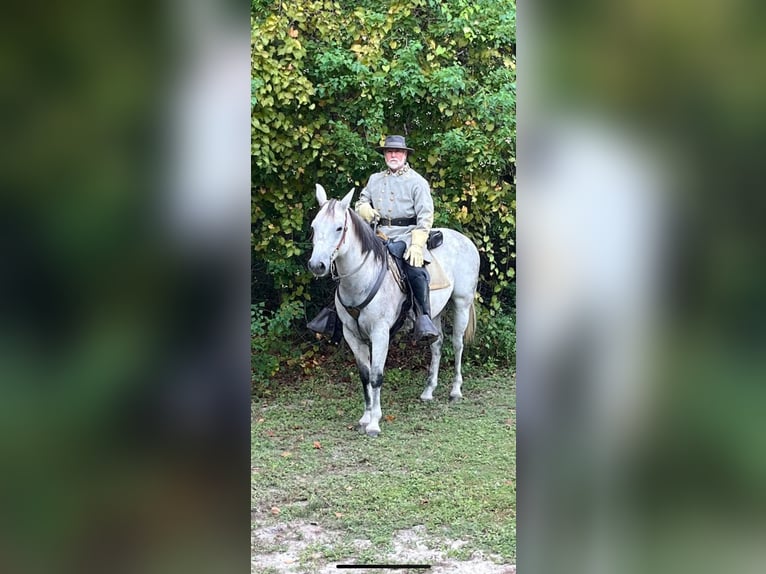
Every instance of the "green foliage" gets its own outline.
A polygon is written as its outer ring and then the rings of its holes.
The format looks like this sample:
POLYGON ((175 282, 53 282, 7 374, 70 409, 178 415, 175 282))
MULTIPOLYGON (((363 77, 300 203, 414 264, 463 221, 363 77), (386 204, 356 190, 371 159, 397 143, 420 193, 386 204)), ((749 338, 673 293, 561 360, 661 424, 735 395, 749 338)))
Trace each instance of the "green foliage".
MULTIPOLYGON (((480 367, 491 371, 498 368, 515 368, 516 362, 516 343, 515 314, 502 310, 498 312, 481 306, 476 306, 477 324, 475 338, 471 343, 464 346, 463 362, 466 368, 480 367)), ((452 322, 452 314, 448 312, 443 315, 442 323, 445 334, 445 339, 442 349, 442 368, 445 368, 445 360, 454 361, 454 353, 451 342, 452 322)), ((412 366, 409 360, 408 365, 412 366)))
POLYGON ((515 218, 515 0, 376 0, 298 0, 294 2, 255 0, 251 4, 252 84, 252 182, 253 260, 272 278, 270 306, 317 299, 304 265, 310 251, 309 224, 315 213, 314 184, 319 182, 337 198, 354 186, 359 190, 384 164, 374 149, 388 133, 404 133, 417 152, 410 162, 432 185, 438 225, 460 229, 474 240, 483 256, 479 298, 494 313, 514 306, 515 218))
POLYGON ((503 313, 492 314, 488 311, 480 310, 478 321, 476 338, 472 345, 466 347, 465 356, 470 364, 481 365, 485 368, 491 370, 498 367, 505 368, 513 368, 516 364, 516 341, 515 316, 503 313))
POLYGON ((289 367, 298 362, 302 356, 301 351, 288 339, 296 319, 303 316, 303 306, 301 302, 294 301, 281 305, 277 311, 270 313, 266 311, 264 301, 251 305, 251 365, 253 386, 257 392, 270 386, 270 381, 283 365, 289 367))

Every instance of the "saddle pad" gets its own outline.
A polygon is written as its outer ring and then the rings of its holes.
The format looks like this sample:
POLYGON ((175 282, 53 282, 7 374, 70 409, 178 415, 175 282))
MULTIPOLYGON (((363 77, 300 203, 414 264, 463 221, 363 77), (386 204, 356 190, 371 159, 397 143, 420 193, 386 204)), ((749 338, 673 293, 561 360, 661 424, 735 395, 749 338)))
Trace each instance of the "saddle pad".
POLYGON ((427 267, 430 277, 430 281, 429 286, 430 290, 437 290, 447 288, 451 286, 451 282, 443 270, 438 260, 432 251, 430 252, 431 258, 431 262, 427 267))

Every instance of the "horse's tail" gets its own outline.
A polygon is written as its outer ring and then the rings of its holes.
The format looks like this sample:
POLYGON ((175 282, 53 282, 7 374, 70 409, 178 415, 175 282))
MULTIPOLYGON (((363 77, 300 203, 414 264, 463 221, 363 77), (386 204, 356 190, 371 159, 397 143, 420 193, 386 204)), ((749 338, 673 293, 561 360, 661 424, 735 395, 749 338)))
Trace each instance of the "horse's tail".
POLYGON ((475 336, 476 332, 476 317, 474 305, 474 301, 472 301, 469 307, 469 318, 465 333, 464 338, 466 344, 470 344, 473 340, 475 336))

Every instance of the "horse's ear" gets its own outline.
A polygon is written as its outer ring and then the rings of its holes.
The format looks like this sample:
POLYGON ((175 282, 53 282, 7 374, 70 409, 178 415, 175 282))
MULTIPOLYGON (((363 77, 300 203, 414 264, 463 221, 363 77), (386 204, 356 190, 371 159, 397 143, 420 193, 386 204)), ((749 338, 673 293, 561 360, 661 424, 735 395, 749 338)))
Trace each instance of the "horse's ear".
POLYGON ((355 188, 352 188, 341 201, 341 205, 345 208, 348 208, 351 202, 351 200, 355 191, 355 188))
POLYGON ((324 189, 320 184, 316 184, 316 198, 320 207, 324 206, 328 202, 326 193, 324 189))

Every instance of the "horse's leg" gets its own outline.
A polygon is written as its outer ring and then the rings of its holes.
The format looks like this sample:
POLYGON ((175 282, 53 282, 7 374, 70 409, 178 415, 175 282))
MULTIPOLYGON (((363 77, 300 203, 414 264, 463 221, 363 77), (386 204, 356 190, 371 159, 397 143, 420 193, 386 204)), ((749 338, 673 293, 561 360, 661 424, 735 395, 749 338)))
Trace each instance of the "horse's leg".
POLYGON ((370 353, 368 344, 354 336, 349 329, 344 329, 344 335, 346 340, 354 355, 360 376, 365 406, 363 415, 360 419, 357 427, 360 432, 364 433, 370 421, 371 415, 370 372, 370 353))
POLYGON ((383 381, 383 375, 389 344, 389 334, 387 328, 378 330, 371 336, 371 342, 370 383, 368 387, 371 400, 370 420, 366 428, 366 433, 368 436, 375 437, 380 433, 379 421, 382 416, 382 412, 380 398, 383 381))
POLYGON ((450 394, 450 400, 458 400, 462 398, 461 388, 463 380, 462 375, 462 356, 464 345, 464 335, 470 319, 470 308, 473 303, 473 297, 464 298, 456 298, 454 300, 455 313, 454 311, 454 322, 452 339, 454 352, 455 374, 452 388, 450 394))
POLYGON ((430 346, 431 356, 431 360, 427 382, 424 391, 419 398, 424 401, 429 401, 433 399, 433 394, 438 384, 438 377, 442 346, 444 338, 441 322, 441 314, 433 319, 433 323, 439 332, 439 336, 430 346))

